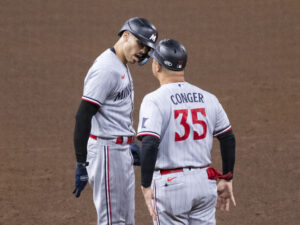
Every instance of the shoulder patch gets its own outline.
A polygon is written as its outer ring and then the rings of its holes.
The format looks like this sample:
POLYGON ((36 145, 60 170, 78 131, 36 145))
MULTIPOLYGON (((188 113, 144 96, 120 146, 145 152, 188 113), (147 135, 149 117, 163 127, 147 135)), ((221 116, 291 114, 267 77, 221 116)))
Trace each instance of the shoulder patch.
POLYGON ((144 116, 142 123, 142 128, 146 128, 146 125, 145 124, 148 119, 149 118, 145 118, 144 116))

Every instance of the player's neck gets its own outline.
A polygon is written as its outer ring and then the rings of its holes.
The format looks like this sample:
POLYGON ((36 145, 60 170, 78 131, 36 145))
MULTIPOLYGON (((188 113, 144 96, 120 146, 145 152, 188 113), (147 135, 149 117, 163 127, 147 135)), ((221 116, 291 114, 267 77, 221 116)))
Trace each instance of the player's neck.
POLYGON ((125 65, 127 64, 127 61, 125 56, 122 50, 122 45, 119 41, 113 46, 115 50, 115 53, 122 63, 125 65))
POLYGON ((184 76, 182 75, 174 75, 170 76, 159 76, 158 79, 160 83, 160 85, 162 85, 170 83, 184 82, 185 80, 184 81, 184 76))

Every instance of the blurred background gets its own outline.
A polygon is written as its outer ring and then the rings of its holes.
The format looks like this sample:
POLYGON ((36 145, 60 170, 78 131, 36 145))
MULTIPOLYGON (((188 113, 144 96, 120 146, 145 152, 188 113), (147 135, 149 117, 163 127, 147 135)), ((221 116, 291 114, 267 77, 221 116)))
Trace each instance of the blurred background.
MULTIPOLYGON (((74 118, 81 99, 84 77, 96 57, 106 49, 111 47, 118 39, 117 33, 127 19, 136 16, 147 18, 159 30, 159 39, 172 38, 184 44, 189 54, 185 80, 215 94, 219 98, 229 117, 237 140, 234 192, 237 204, 229 213, 217 212, 217 224, 245 225, 262 224, 267 225, 298 224, 299 219, 299 153, 300 135, 298 118, 300 113, 299 43, 300 27, 300 2, 296 0, 211 1, 207 0, 200 1, 194 0, 185 1, 175 0, 156 1, 134 0, 129 1, 113 0, 109 1, 93 0, 54 0, 50 1, 36 0, 0 0, 0 153, 0 225, 64 224, 96 224, 96 212, 93 205, 91 188, 87 187, 78 200, 72 194, 74 186, 75 160, 73 141, 74 118)), ((135 110, 134 123, 137 128, 139 107, 144 95, 158 88, 159 84, 151 73, 151 62, 142 67, 134 65, 130 67, 135 87, 135 110)), ((152 224, 140 190, 140 169, 136 166, 136 224, 148 225, 152 224)), ((221 170, 219 143, 215 142, 212 153, 214 166, 221 170)))

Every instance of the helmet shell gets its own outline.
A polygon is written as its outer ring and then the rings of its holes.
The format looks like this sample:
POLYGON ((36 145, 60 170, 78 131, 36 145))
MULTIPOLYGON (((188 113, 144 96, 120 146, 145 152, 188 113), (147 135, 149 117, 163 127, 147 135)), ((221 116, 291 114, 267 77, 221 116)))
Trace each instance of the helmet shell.
POLYGON ((187 53, 185 47, 177 41, 176 40, 168 39, 164 39, 159 42, 154 50, 151 50, 149 53, 150 56, 156 60, 162 65, 168 69, 171 70, 176 71, 180 71, 184 70, 185 67, 187 62, 187 53))
POLYGON ((158 33, 157 30, 153 24, 152 24, 146 19, 145 18, 133 17, 126 21, 117 35, 121 36, 123 32, 127 30, 137 38, 145 45, 151 48, 155 48, 155 43, 158 37, 158 33))

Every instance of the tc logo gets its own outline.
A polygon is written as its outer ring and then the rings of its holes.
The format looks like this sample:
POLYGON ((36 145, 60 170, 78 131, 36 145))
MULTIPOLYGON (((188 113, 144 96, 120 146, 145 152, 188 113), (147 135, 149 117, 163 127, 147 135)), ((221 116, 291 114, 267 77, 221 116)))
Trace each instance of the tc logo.
POLYGON ((153 41, 154 42, 155 42, 157 37, 155 32, 154 35, 153 33, 149 39, 153 41))

